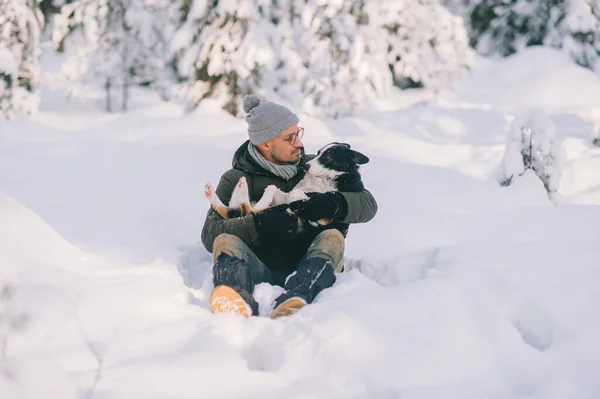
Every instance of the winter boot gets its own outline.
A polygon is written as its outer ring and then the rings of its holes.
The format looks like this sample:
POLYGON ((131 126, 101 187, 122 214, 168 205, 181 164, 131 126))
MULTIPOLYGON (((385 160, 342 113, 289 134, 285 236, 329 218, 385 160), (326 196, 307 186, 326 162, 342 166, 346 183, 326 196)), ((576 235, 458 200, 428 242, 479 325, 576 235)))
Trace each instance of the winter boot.
POLYGON ((285 300, 275 307, 270 316, 270 318, 275 319, 284 316, 292 315, 293 314, 306 305, 307 305, 307 301, 303 298, 298 296, 294 296, 285 300))
POLYGON ((250 269, 246 261, 229 255, 225 253, 221 253, 218 257, 213 269, 213 282, 215 288, 211 295, 210 302, 211 308, 214 313, 223 312, 234 312, 248 317, 252 315, 258 315, 258 304, 253 297, 251 293, 254 286, 250 269))
POLYGON ((252 314, 252 310, 249 304, 243 299, 241 295, 232 288, 225 285, 220 285, 213 290, 210 299, 211 308, 213 313, 228 312, 237 313, 249 318, 252 314))
POLYGON ((285 287, 285 292, 275 299, 275 307, 270 317, 277 318, 282 316, 291 315, 307 304, 311 303, 321 291, 332 286, 336 280, 335 271, 333 266, 329 260, 318 257, 312 258, 304 258, 299 264, 296 272, 291 275, 286 282, 285 287))

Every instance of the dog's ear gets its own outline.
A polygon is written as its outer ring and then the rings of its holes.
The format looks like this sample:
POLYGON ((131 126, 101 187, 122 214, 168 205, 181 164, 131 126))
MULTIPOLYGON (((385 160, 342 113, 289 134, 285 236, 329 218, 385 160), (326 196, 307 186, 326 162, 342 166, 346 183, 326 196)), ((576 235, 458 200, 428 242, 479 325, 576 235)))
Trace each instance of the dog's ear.
POLYGON ((350 144, 347 143, 334 141, 327 144, 326 146, 340 146, 348 148, 350 148, 350 144))
POLYGON ((357 151, 353 150, 352 151, 352 158, 356 163, 360 165, 365 164, 369 162, 369 158, 363 154, 357 151))

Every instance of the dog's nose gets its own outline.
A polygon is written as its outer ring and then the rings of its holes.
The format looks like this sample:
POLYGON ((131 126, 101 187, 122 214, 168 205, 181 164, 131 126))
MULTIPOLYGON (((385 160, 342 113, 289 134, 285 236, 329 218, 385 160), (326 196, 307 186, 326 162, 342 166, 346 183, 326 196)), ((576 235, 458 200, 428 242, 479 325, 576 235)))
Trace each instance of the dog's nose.
POLYGON ((301 168, 304 172, 308 172, 308 171, 310 168, 310 164, 306 163, 304 163, 301 167, 301 168))

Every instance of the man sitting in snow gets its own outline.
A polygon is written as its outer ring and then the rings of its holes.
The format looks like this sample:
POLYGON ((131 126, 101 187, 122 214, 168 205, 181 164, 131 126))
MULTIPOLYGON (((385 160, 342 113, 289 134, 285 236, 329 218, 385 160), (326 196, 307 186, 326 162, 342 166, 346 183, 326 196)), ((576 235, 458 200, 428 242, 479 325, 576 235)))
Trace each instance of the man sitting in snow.
MULTIPOLYGON (((311 193, 293 215, 287 212, 287 204, 272 207, 264 211, 236 218, 224 219, 211 207, 208 212, 202 232, 202 241, 207 250, 213 254, 214 291, 211 296, 212 312, 232 311, 247 316, 258 314, 258 305, 252 295, 255 285, 264 282, 284 287, 285 291, 275 300, 272 318, 290 314, 314 300, 318 293, 334 284, 336 279, 335 272, 342 272, 345 236, 351 223, 363 223, 372 219, 377 211, 377 203, 369 190, 358 192, 345 192, 311 193), (304 222, 302 231, 297 233, 299 218, 306 220, 333 219, 332 224, 316 227, 304 222)), ((248 124, 249 139, 238 148, 233 157, 232 168, 222 175, 216 193, 223 203, 227 204, 240 177, 245 176, 248 183, 250 200, 254 202, 259 200, 267 186, 274 185, 287 193, 300 181, 299 169, 315 155, 305 155, 302 140, 304 130, 298 126, 299 118, 286 107, 270 102, 261 102, 257 96, 251 95, 244 98, 245 119, 248 124)))

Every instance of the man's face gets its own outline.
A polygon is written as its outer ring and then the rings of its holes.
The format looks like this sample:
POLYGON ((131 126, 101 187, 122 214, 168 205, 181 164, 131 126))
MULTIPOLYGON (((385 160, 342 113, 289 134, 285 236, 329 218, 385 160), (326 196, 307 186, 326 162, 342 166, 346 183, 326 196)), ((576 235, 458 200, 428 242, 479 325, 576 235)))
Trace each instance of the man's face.
POLYGON ((276 137, 265 143, 258 146, 263 156, 272 163, 284 165, 296 163, 299 159, 303 145, 302 141, 303 129, 298 127, 298 125, 292 125, 281 133, 276 137))

